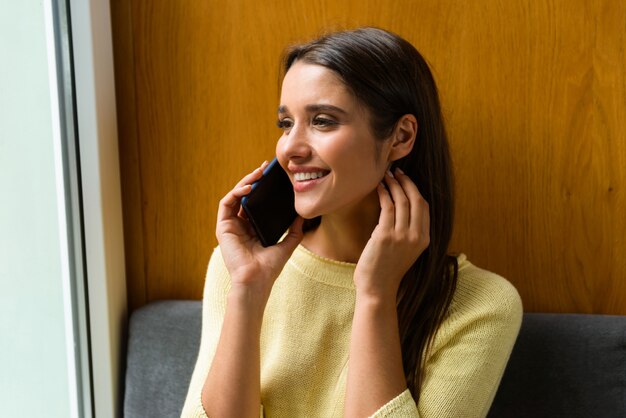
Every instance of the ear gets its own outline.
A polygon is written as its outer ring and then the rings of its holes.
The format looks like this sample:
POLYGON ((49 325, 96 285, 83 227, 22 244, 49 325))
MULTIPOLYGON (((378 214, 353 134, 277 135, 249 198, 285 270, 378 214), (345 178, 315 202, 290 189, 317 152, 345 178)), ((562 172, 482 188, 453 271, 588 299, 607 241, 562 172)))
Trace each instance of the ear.
POLYGON ((391 139, 391 147, 389 157, 389 161, 392 162, 401 159, 410 153, 414 145, 418 128, 417 120, 413 114, 406 114, 399 119, 394 129, 391 139))

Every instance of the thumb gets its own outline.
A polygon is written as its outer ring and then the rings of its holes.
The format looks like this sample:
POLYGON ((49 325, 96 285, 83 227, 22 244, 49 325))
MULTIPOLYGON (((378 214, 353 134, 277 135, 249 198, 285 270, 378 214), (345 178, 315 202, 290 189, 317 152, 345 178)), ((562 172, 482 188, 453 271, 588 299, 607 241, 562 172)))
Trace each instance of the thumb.
POLYGON ((288 233, 285 237, 277 246, 281 247, 287 250, 291 253, 295 248, 302 240, 303 236, 303 231, 302 229, 304 220, 301 216, 297 216, 293 223, 291 225, 289 229, 288 233))

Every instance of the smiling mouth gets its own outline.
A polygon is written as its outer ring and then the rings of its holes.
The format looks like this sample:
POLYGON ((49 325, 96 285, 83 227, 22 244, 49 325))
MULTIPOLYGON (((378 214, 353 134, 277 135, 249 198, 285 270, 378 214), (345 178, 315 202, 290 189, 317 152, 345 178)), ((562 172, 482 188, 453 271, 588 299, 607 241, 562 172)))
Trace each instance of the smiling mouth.
POLYGON ((323 177, 327 175, 331 171, 320 171, 318 172, 306 172, 294 173, 294 180, 297 182, 301 182, 305 181, 318 179, 323 177))

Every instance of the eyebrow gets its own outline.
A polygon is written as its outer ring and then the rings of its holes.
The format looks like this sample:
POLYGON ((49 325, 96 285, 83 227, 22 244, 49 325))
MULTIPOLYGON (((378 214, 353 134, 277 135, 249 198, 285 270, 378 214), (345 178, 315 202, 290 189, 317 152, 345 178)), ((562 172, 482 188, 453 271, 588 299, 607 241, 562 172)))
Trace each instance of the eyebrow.
MULTIPOLYGON (((348 113, 346 111, 336 106, 324 104, 310 104, 305 107, 305 110, 310 113, 322 111, 326 111, 335 112, 345 115, 348 113)), ((278 112, 279 114, 283 113, 287 113, 287 107, 283 105, 278 107, 278 112)))

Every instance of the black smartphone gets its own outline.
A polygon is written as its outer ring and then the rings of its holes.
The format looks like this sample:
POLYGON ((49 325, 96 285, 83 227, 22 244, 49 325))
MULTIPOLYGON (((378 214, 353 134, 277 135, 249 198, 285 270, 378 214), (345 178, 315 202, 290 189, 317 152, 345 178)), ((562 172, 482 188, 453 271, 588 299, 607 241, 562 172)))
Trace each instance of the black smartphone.
POLYGON ((275 157, 264 170, 262 178, 253 184, 250 193, 243 197, 241 204, 247 216, 263 246, 267 247, 276 244, 297 216, 294 205, 294 196, 293 187, 287 174, 280 165, 275 157))

